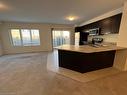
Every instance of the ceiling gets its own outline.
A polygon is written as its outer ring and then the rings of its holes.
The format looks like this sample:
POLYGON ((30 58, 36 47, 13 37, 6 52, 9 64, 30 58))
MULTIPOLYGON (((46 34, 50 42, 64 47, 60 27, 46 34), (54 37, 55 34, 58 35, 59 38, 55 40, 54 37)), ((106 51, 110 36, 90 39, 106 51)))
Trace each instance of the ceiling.
POLYGON ((85 21, 92 19, 92 18, 105 13, 121 7, 123 6, 125 0, 0 0, 0 4, 2 4, 4 5, 3 9, 1 6, 0 9, 0 21, 9 21, 26 22, 44 23, 67 24, 78 24, 85 21), (74 16, 77 18, 73 21, 69 21, 65 18, 69 16, 74 16))

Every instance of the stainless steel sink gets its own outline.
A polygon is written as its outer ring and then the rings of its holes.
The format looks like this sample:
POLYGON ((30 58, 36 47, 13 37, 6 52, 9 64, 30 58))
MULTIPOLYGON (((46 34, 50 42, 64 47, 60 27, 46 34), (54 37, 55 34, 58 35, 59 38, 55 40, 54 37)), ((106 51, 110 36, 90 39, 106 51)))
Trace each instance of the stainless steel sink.
POLYGON ((107 47, 109 45, 103 44, 90 44, 90 46, 98 48, 101 47, 107 47))

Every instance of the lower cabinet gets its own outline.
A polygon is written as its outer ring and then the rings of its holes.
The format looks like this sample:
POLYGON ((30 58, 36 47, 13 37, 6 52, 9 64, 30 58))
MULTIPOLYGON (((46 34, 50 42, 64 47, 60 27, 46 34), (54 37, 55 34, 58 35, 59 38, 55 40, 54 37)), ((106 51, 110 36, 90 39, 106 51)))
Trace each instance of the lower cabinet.
POLYGON ((59 66, 65 68, 69 69, 83 73, 92 71, 101 69, 109 67, 112 67, 113 65, 115 54, 116 51, 115 50, 111 51, 98 52, 94 53, 84 53, 71 51, 63 50, 58 50, 59 64, 59 66))

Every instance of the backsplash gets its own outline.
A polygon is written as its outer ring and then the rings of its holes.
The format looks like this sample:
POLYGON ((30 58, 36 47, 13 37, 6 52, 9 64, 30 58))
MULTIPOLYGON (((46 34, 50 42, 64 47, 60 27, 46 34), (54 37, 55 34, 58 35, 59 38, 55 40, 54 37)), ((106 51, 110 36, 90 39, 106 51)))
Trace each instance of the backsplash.
POLYGON ((98 37, 99 38, 103 38, 104 39, 104 43, 105 42, 117 43, 118 38, 118 34, 106 34, 108 35, 104 35, 94 36, 90 36, 88 37, 88 41, 92 41, 92 38, 98 37))

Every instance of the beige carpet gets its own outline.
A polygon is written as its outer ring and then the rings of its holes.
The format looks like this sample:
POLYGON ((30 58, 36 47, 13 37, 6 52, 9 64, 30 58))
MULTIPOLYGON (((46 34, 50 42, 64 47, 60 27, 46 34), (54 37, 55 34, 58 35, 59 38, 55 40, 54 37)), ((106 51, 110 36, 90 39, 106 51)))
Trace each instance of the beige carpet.
POLYGON ((42 53, 20 54, 18 55, 9 55, 1 57, 0 58, 0 95, 127 95, 127 72, 123 72, 118 74, 111 75, 107 77, 97 79, 92 81, 86 82, 82 83, 84 82, 75 81, 75 79, 72 79, 68 77, 66 77, 60 74, 55 73, 47 69, 47 59, 48 53, 44 52, 42 53))

